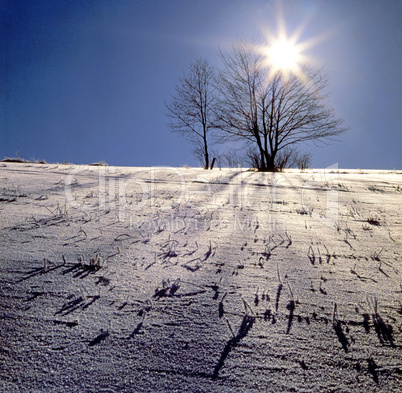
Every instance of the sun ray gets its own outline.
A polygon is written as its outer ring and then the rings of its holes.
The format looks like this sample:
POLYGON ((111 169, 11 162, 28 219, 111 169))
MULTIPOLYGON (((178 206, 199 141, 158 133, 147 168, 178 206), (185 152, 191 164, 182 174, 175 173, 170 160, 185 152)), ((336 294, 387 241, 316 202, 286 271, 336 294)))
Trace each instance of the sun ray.
POLYGON ((266 28, 261 29, 264 38, 264 45, 260 45, 257 49, 259 53, 263 56, 263 64, 268 70, 268 79, 272 79, 276 75, 281 74, 286 79, 293 75, 297 76, 301 81, 306 81, 306 76, 304 75, 303 68, 306 64, 314 65, 316 63, 312 56, 307 55, 306 51, 321 42, 326 38, 326 34, 314 37, 308 40, 301 41, 301 37, 309 21, 308 18, 302 21, 291 35, 288 35, 285 21, 282 10, 279 8, 277 18, 277 31, 276 36, 266 28))

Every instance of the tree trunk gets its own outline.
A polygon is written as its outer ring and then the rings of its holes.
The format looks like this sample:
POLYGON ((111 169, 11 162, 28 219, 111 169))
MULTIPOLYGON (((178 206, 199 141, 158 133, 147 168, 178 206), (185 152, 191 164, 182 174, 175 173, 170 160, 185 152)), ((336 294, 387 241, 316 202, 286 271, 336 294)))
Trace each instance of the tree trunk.
POLYGON ((267 156, 267 161, 266 170, 271 172, 275 171, 276 167, 275 166, 275 160, 273 156, 269 156, 268 158, 267 156))
POLYGON ((253 133, 254 136, 256 140, 257 145, 259 150, 260 156, 260 168, 257 169, 261 170, 265 170, 265 153, 260 136, 259 132, 258 127, 254 126, 253 133))
POLYGON ((271 153, 268 153, 266 150, 266 170, 269 171, 274 171, 277 169, 275 163, 276 151, 271 151, 271 153))
POLYGON ((207 144, 207 141, 205 133, 204 134, 204 153, 205 163, 205 167, 204 167, 206 170, 209 169, 209 156, 207 144))
POLYGON ((266 170, 265 157, 264 151, 260 146, 260 168, 257 169, 264 171, 266 170))
POLYGON ((263 148, 261 144, 261 142, 259 138, 257 138, 257 142, 258 148, 259 149, 260 161, 259 165, 258 170, 265 170, 266 165, 264 164, 266 163, 265 158, 265 153, 263 148))

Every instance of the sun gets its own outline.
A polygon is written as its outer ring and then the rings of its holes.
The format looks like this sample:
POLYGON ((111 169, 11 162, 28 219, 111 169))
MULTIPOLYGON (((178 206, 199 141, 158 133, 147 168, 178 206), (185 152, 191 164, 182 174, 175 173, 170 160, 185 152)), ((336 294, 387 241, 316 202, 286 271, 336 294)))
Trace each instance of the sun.
POLYGON ((271 79, 278 75, 282 76, 286 79, 293 75, 303 81, 307 81, 303 70, 305 65, 315 63, 314 59, 306 54, 306 50, 312 48, 324 39, 324 35, 317 36, 304 41, 300 40, 309 20, 302 21, 300 25, 289 35, 286 28, 284 18, 281 10, 279 8, 277 18, 278 30, 275 36, 265 27, 260 26, 264 37, 263 45, 258 46, 257 50, 263 58, 263 64, 268 70, 268 78, 271 79))
POLYGON ((269 78, 271 79, 276 75, 281 74, 286 79, 293 75, 303 80, 303 66, 307 61, 307 57, 303 52, 306 47, 305 43, 298 42, 299 37, 297 33, 291 37, 287 37, 284 27, 280 32, 277 37, 270 36, 268 40, 268 44, 260 47, 259 52, 264 56, 264 64, 269 70, 269 78))
POLYGON ((299 64, 301 61, 301 54, 299 46, 295 43, 285 38, 280 38, 282 39, 275 40, 271 45, 267 47, 266 52, 267 57, 266 61, 274 68, 275 72, 280 71, 287 73, 291 72, 296 74, 299 70, 299 64))

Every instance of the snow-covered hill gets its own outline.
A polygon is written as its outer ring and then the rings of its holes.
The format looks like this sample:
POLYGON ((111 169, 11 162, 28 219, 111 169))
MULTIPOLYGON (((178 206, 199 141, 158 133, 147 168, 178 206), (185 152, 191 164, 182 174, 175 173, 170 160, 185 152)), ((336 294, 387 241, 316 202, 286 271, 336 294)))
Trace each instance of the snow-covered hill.
POLYGON ((0 170, 0 391, 5 392, 396 392, 402 385, 402 258, 401 171, 344 171, 335 169, 265 173, 228 169, 208 171, 179 168, 136 168, 2 163, 0 170))

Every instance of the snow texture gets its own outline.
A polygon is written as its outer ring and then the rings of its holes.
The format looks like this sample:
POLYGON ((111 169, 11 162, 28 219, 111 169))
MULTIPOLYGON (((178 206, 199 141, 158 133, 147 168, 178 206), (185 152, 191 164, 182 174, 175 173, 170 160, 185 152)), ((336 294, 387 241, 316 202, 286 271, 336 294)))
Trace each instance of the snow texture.
POLYGON ((402 385, 402 301, 401 266, 402 220, 401 211, 402 173, 398 171, 341 171, 336 169, 261 173, 239 169, 205 170, 178 168, 136 168, 0 163, 0 392, 397 392, 402 385))

